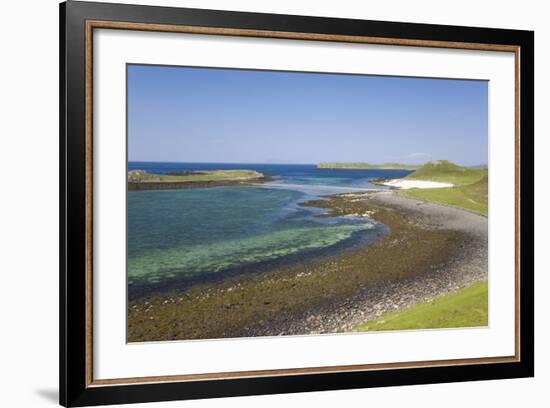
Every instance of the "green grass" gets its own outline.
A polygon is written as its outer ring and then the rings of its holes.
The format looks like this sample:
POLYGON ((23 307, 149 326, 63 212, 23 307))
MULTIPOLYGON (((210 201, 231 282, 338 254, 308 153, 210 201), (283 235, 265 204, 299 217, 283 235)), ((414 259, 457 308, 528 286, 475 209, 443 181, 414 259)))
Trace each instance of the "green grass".
POLYGON ((482 179, 472 184, 449 188, 425 189, 419 189, 401 190, 400 193, 406 196, 417 199, 436 202, 467 209, 487 216, 488 212, 488 179, 486 175, 482 179))
POLYGON ((410 179, 446 182, 452 183, 456 186, 464 186, 474 183, 478 181, 488 174, 487 168, 472 168, 462 167, 445 160, 438 160, 427 163, 413 173, 410 174, 405 178, 410 179))
POLYGON ((128 180, 131 182, 153 182, 157 181, 166 182, 182 182, 205 181, 219 181, 246 180, 255 179, 263 177, 263 174, 252 170, 223 170, 203 171, 195 173, 181 174, 171 174, 163 175, 153 174, 140 170, 133 170, 128 172, 128 180))
POLYGON ((427 163, 421 168, 410 174, 405 178, 412 179, 434 181, 446 182, 454 184, 454 187, 447 188, 427 189, 420 189, 400 190, 400 194, 417 199, 435 202, 467 209, 484 215, 488 215, 488 169, 483 167, 471 168, 461 167, 455 164, 445 160, 440 160, 427 163))
POLYGON ((354 331, 410 330, 421 329, 471 327, 488 326, 488 282, 484 281, 459 290, 453 293, 437 298, 430 302, 420 303, 402 311, 386 313, 376 320, 368 321, 356 327, 354 331))

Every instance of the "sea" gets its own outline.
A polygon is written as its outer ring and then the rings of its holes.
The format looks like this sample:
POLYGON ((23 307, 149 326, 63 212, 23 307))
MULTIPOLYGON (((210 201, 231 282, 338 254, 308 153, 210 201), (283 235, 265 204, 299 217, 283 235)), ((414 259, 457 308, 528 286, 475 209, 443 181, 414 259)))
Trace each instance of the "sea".
POLYGON ((354 246, 366 244, 389 232, 385 225, 364 217, 345 216, 339 217, 319 217, 328 210, 314 207, 300 206, 303 202, 314 199, 322 199, 328 195, 384 188, 370 183, 375 178, 401 178, 412 172, 405 170, 368 170, 322 169, 306 164, 190 163, 128 162, 128 170, 140 169, 157 174, 186 171, 243 169, 254 170, 273 177, 273 181, 257 186, 236 186, 171 190, 129 191, 127 195, 127 263, 128 295, 130 299, 151 294, 156 291, 171 290, 210 280, 215 280, 246 273, 256 273, 280 264, 299 262, 339 252, 354 246))

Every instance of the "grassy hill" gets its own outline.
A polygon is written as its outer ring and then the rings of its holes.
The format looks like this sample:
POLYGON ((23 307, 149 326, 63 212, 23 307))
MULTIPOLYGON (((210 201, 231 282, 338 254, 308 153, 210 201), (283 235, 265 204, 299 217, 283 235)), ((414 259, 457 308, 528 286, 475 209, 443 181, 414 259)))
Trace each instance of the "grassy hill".
POLYGON ((128 181, 133 183, 146 182, 195 182, 218 181, 235 181, 256 179, 264 176, 263 174, 252 170, 216 170, 189 172, 184 172, 180 174, 175 173, 169 174, 154 174, 148 173, 142 170, 132 170, 128 172, 128 181))
POLYGON ((486 174, 483 178, 472 184, 459 186, 450 188, 430 189, 419 189, 403 190, 401 193, 413 198, 430 201, 438 202, 443 204, 455 206, 471 210, 486 215, 488 214, 488 178, 486 174))
POLYGON ((448 328, 488 326, 488 282, 484 281, 459 290, 453 293, 437 298, 430 302, 420 303, 402 311, 386 313, 378 319, 365 322, 354 329, 354 331, 410 330, 432 328, 448 328))
POLYGON ((427 163, 413 173, 405 177, 409 179, 448 182, 457 186, 464 185, 468 185, 479 181, 482 177, 487 175, 487 168, 472 168, 462 167, 446 160, 435 160, 427 163))
POLYGON ((336 169, 351 169, 380 170, 415 170, 421 167, 420 165, 409 165, 397 163, 372 164, 360 162, 322 162, 317 165, 317 168, 336 169))
POLYGON ((488 211, 488 170, 485 168, 469 168, 461 167, 448 161, 442 160, 427 163, 427 164, 405 178, 411 179, 448 182, 454 184, 455 187, 434 189, 413 189, 400 191, 400 193, 410 197, 422 200, 432 201, 448 205, 460 207, 487 215, 488 211))

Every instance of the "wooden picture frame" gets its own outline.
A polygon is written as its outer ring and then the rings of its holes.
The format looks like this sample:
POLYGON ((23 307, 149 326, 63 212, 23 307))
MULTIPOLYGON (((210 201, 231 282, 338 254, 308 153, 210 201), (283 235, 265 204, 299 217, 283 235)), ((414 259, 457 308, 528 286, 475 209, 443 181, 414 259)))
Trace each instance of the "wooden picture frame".
POLYGON ((534 32, 524 31, 281 15, 69 1, 60 5, 60 299, 60 403, 65 406, 79 406, 312 391, 526 377, 534 375, 534 136, 534 32), (311 367, 255 371, 97 380, 93 374, 93 208, 93 67, 93 31, 102 28, 125 30, 326 41, 337 43, 359 43, 421 47, 514 52, 516 64, 516 102, 515 111, 516 154, 515 161, 516 183, 516 266, 516 352, 509 356, 448 360, 399 362, 382 364, 311 367))

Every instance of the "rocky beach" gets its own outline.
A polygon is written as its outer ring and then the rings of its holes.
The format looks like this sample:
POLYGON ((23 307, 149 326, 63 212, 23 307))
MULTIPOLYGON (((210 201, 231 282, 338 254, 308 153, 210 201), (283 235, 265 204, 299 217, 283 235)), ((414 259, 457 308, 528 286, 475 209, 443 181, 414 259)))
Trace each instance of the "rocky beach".
POLYGON ((347 216, 352 217, 367 217, 388 227, 389 233, 381 235, 376 241, 368 245, 356 245, 335 255, 321 256, 307 262, 299 262, 276 266, 261 272, 236 276, 213 282, 198 283, 188 287, 162 291, 130 300, 128 304, 128 342, 148 341, 330 333, 350 331, 363 322, 380 316, 385 312, 402 310, 414 304, 431 300, 487 278, 487 217, 461 209, 407 198, 394 191, 378 191, 334 195, 302 204, 327 210, 321 217, 347 216))

